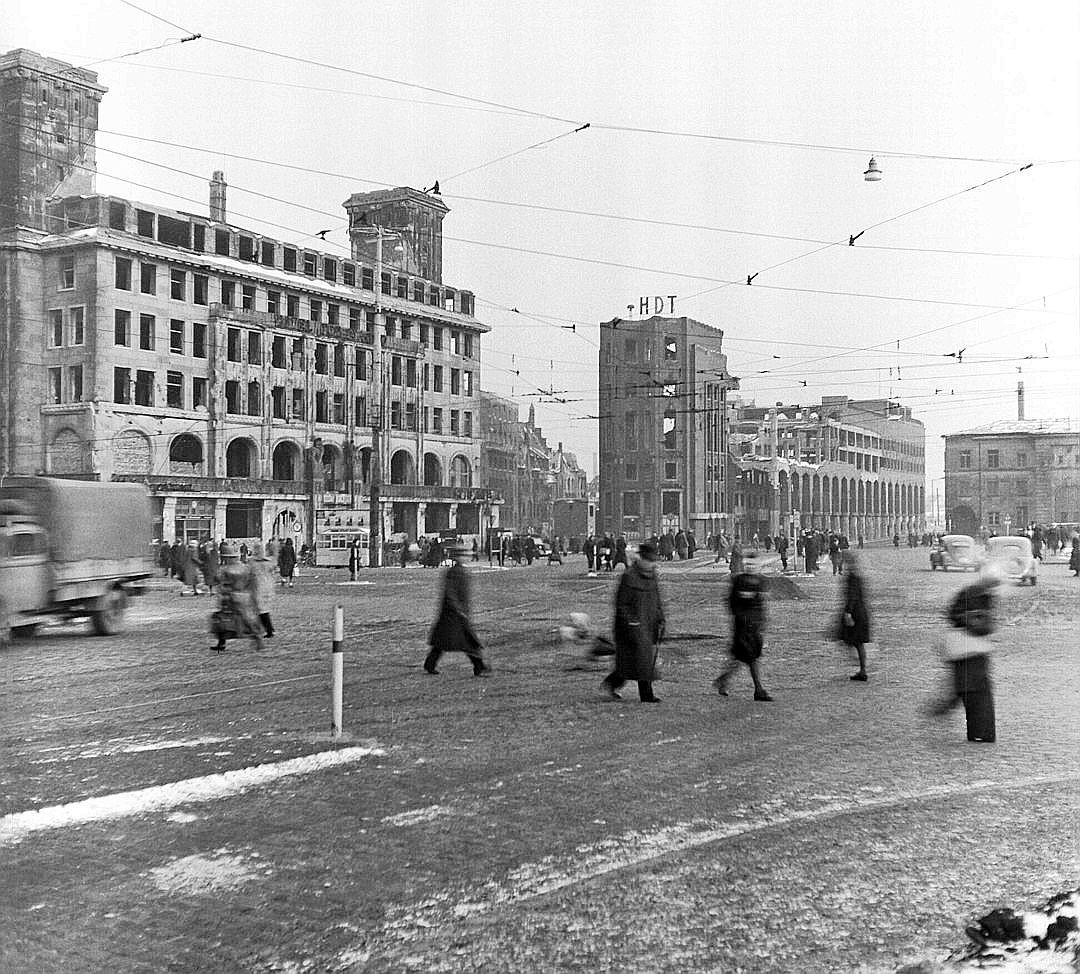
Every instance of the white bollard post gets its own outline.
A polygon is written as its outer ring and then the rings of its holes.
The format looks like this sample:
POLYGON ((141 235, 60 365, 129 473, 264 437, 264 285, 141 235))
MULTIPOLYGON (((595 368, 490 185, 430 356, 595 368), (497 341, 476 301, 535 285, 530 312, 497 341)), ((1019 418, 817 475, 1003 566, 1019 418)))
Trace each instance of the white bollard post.
POLYGON ((331 737, 340 737, 342 730, 343 655, 343 606, 339 603, 335 609, 332 651, 332 708, 331 737))

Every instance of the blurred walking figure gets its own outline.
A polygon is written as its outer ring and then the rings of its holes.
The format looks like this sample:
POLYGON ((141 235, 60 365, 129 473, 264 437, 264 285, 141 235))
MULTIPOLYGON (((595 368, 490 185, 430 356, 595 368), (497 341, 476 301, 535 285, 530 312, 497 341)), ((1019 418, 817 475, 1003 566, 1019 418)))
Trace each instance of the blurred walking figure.
POLYGON ((1002 582, 1002 571, 997 565, 989 564, 978 580, 962 589, 951 602, 947 615, 950 625, 942 641, 943 654, 951 671, 951 685, 944 700, 933 707, 931 712, 936 715, 946 715, 959 701, 964 703, 968 741, 990 743, 996 740, 995 713, 990 675, 989 653, 993 646, 990 637, 996 630, 996 589, 1002 582))
POLYGON ((220 549, 221 564, 218 581, 220 594, 218 610, 211 615, 211 630, 217 637, 217 642, 211 649, 224 652, 228 639, 250 635, 254 641, 256 650, 261 650, 263 646, 261 631, 262 626, 258 618, 255 590, 255 580, 250 565, 242 562, 235 546, 229 544, 220 549))
POLYGON ((666 623, 657 581, 656 563, 659 549, 647 540, 639 546, 638 557, 620 577, 615 598, 614 638, 615 646, 615 667, 603 682, 604 689, 612 699, 620 699, 619 689, 629 680, 637 681, 640 701, 647 703, 659 703, 651 685, 657 676, 658 647, 663 637, 666 623))
POLYGON ((297 558, 292 538, 286 538, 284 543, 278 553, 277 562, 279 572, 281 579, 281 584, 287 584, 292 587, 297 558))
POLYGON ((482 645, 473 628, 470 617, 470 584, 467 571, 464 567, 465 549, 462 544, 452 544, 446 554, 454 560, 444 575, 442 598, 438 615, 429 634, 430 650, 423 664, 425 672, 430 675, 438 675, 437 664, 443 653, 457 651, 466 653, 473 666, 473 673, 477 678, 490 676, 491 668, 484 658, 482 645))
POLYGON ((201 566, 197 541, 191 540, 183 551, 183 584, 191 586, 193 595, 202 595, 198 585, 201 566))
POLYGON ((202 568, 204 580, 209 592, 213 595, 214 587, 217 583, 217 577, 219 569, 219 552, 216 544, 210 539, 202 546, 202 568))
POLYGON ((249 563, 254 579, 254 599, 258 616, 266 638, 273 638, 274 632, 270 610, 272 605, 277 579, 277 566, 267 553, 262 543, 255 543, 249 563))
POLYGON ((870 620, 866 597, 864 581, 856 555, 847 550, 844 554, 844 562, 846 566, 844 594, 844 601, 838 626, 838 636, 843 643, 854 648, 858 656, 859 670, 849 679, 863 683, 867 681, 865 644, 871 640, 870 620))
POLYGON ((773 700, 760 681, 759 662, 764 647, 763 630, 765 618, 765 580, 756 570, 754 555, 746 555, 744 571, 733 577, 728 601, 733 620, 733 633, 730 651, 732 658, 720 675, 712 682, 719 695, 727 696, 729 680, 744 663, 749 669, 754 686, 754 700, 768 702, 773 700))
POLYGON ((1072 546, 1069 564, 1069 569, 1074 572, 1074 577, 1080 576, 1080 535, 1074 534, 1072 538, 1072 546))
POLYGON ((744 568, 744 556, 742 546, 740 541, 736 540, 732 544, 730 552, 729 565, 730 575, 733 577, 743 572, 744 568))

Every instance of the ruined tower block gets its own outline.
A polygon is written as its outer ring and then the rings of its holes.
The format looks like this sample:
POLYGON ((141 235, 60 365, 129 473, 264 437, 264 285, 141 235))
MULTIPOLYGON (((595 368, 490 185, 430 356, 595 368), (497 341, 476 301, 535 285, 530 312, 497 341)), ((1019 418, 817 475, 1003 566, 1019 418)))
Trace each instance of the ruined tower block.
POLYGON ((96 170, 95 151, 99 104, 107 89, 97 84, 97 73, 23 49, 15 49, 0 56, 0 229, 19 225, 47 230, 46 201, 53 198, 93 193, 96 170))
POLYGON ((449 209, 437 196, 406 187, 354 194, 343 204, 349 215, 349 226, 354 260, 375 261, 377 242, 377 227, 383 227, 382 265, 384 272, 397 271, 423 278, 429 282, 438 285, 442 284, 442 221, 449 209))

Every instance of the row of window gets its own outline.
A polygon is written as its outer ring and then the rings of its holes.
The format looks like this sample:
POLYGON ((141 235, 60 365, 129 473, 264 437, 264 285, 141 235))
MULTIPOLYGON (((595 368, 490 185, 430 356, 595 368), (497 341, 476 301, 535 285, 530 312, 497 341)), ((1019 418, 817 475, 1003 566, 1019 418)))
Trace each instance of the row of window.
MULTIPOLYGON (((344 324, 346 317, 350 327, 356 330, 364 329, 375 332, 376 314, 359 306, 336 303, 246 284, 237 285, 235 281, 214 279, 219 303, 225 307, 251 311, 264 310, 268 313, 337 326, 344 324), (255 306, 265 300, 263 309, 255 306)), ((424 346, 439 351, 444 350, 444 337, 451 354, 472 358, 478 353, 477 335, 457 329, 420 323, 414 336, 414 323, 404 318, 385 315, 385 333, 388 337, 419 341, 424 346)), ((169 268, 169 293, 171 300, 188 301, 188 272, 180 268, 169 268)), ((133 260, 116 255, 114 284, 118 290, 133 290, 133 260)), ((210 276, 192 272, 191 302, 206 307, 210 302, 210 276)), ((140 293, 157 296, 158 265, 140 260, 140 293)), ((74 268, 72 263, 70 287, 74 287, 74 268)))
MULTIPOLYGON (((425 407, 420 412, 416 403, 394 400, 390 405, 390 429, 417 432, 418 415, 422 417, 423 432, 468 437, 473 436, 473 412, 439 407, 425 407)), ((319 423, 364 427, 368 425, 369 415, 366 395, 354 397, 352 414, 348 416, 346 394, 317 390, 314 397, 314 422, 319 423)), ((124 367, 114 367, 113 400, 118 403, 150 407, 155 405, 155 373, 150 370, 134 370, 124 367)), ((193 377, 189 381, 182 372, 167 371, 165 388, 165 407, 179 409, 206 407, 208 403, 208 378, 193 377)), ((225 410, 230 415, 263 416, 265 407, 259 381, 228 380, 225 384, 225 410)), ((270 391, 270 410, 272 418, 287 421, 303 421, 307 420, 307 390, 294 388, 290 391, 283 386, 273 386, 270 391)), ((67 368, 67 386, 59 368, 49 369, 49 383, 54 402, 82 400, 82 366, 67 368)))
MULTIPOLYGON (((136 234, 175 246, 230 257, 319 279, 371 291, 375 290, 374 270, 350 261, 296 248, 221 228, 214 229, 208 242, 207 226, 140 209, 136 209, 136 234)), ((467 315, 474 314, 474 296, 469 292, 443 287, 383 271, 379 283, 381 293, 467 315)), ((110 202, 110 228, 126 230, 126 208, 122 202, 110 202)))
MULTIPOLYGON (((1073 453, 1073 446, 1064 446, 1057 449, 1056 453, 1042 453, 1038 455, 1037 460, 1039 466, 1048 466, 1056 460, 1056 466, 1063 466, 1069 464, 1068 455, 1073 453)), ((1002 451, 998 449, 987 449, 985 456, 987 469, 1000 469, 1007 466, 1002 451)), ((973 450, 959 450, 958 455, 958 470, 973 470, 973 450)), ((1016 468, 1024 468, 1031 466, 1029 456, 1026 451, 1018 451, 1016 455, 1016 468)), ((1075 464, 1080 467, 1080 452, 1075 455, 1075 464)))

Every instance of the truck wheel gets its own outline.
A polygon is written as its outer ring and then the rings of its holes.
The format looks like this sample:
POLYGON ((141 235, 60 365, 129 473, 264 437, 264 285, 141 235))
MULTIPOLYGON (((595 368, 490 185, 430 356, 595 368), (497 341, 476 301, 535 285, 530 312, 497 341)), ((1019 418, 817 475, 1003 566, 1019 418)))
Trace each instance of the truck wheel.
POLYGON ((111 635, 121 631, 123 627, 123 619, 128 600, 125 592, 119 588, 113 588, 100 597, 91 615, 91 619, 95 635, 111 635))

